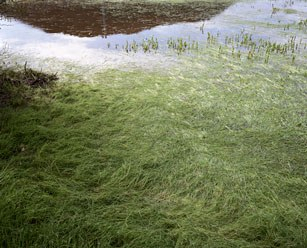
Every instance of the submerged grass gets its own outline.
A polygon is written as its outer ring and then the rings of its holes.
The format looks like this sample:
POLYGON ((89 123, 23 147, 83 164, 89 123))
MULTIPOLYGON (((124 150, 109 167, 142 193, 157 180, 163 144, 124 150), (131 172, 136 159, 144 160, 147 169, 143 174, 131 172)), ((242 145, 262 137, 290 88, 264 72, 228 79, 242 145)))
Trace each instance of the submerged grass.
POLYGON ((270 64, 248 59, 236 60, 219 52, 217 48, 211 48, 192 58, 182 58, 182 65, 163 72, 109 70, 96 74, 92 84, 82 82, 74 83, 74 79, 59 82, 53 92, 45 97, 40 91, 35 92, 34 99, 26 108, 8 106, 0 108, 0 187, 1 191, 0 210, 0 234, 2 247, 307 247, 306 223, 307 219, 307 159, 306 64, 293 64, 278 54, 272 55, 270 64))

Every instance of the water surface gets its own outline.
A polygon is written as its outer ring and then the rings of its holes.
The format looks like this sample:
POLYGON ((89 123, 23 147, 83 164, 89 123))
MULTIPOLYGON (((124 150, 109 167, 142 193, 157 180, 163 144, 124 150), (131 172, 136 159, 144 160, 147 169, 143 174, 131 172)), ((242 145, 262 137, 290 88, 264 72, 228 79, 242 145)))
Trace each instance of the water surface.
POLYGON ((87 64, 97 64, 107 66, 113 64, 119 65, 125 63, 154 63, 158 61, 163 64, 167 59, 164 54, 167 50, 167 43, 170 38, 174 39, 181 38, 191 42, 196 41, 201 45, 206 43, 208 32, 219 36, 220 42, 227 36, 235 35, 242 32, 251 33, 257 39, 265 39, 280 42, 284 42, 294 35, 307 43, 306 29, 288 28, 307 18, 307 2, 302 0, 290 1, 283 0, 269 1, 256 0, 256 1, 239 2, 230 6, 226 3, 208 3, 202 2, 175 4, 161 3, 157 4, 135 3, 116 3, 106 2, 100 5, 85 5, 49 4, 40 2, 36 4, 8 5, 2 5, 0 9, 1 16, 0 25, 0 46, 8 46, 11 51, 33 58, 53 58, 87 64), (134 42, 139 43, 152 37, 160 43, 158 53, 129 55, 124 53, 125 44, 134 42))

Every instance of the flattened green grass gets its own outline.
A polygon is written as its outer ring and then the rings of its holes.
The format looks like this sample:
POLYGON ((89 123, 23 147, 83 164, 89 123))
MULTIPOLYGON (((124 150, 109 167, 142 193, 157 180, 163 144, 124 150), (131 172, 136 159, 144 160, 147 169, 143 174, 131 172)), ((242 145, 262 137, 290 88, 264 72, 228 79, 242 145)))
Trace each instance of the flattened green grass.
POLYGON ((307 241, 307 168, 306 67, 293 65, 288 61, 271 60, 270 64, 235 60, 208 52, 199 58, 185 59, 185 65, 165 72, 124 71, 110 70, 97 74, 92 85, 85 82, 59 82, 56 89, 46 97, 39 91, 28 106, 19 108, 5 107, 0 109, 0 193, 0 234, 2 247, 270 247, 307 247, 307 241))

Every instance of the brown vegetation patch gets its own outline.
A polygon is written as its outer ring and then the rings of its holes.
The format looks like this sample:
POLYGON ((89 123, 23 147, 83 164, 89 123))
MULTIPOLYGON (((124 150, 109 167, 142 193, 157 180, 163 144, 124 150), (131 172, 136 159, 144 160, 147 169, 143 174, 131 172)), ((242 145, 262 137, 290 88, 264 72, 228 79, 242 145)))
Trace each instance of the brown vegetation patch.
POLYGON ((30 100, 31 96, 28 91, 29 89, 34 88, 44 88, 50 85, 59 78, 54 74, 49 74, 31 69, 26 67, 26 63, 23 70, 16 70, 16 69, 0 67, 0 106, 4 106, 9 104, 13 102, 24 103, 25 100, 30 100))

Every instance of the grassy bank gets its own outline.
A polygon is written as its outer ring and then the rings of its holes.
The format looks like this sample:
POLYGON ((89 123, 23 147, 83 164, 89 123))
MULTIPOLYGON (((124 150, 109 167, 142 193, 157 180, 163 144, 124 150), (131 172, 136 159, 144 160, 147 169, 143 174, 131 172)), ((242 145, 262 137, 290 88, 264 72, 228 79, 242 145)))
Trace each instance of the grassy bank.
POLYGON ((96 74, 92 84, 72 75, 67 81, 60 80, 52 91, 46 95, 41 91, 35 91, 31 102, 24 106, 16 107, 8 106, 0 108, 0 182, 1 186, 0 217, 1 247, 307 247, 306 163, 307 131, 306 104, 306 65, 291 62, 291 58, 273 55, 268 64, 256 60, 238 59, 218 53, 216 49, 208 49, 198 56, 183 59, 182 64, 163 72, 109 70, 96 74))

